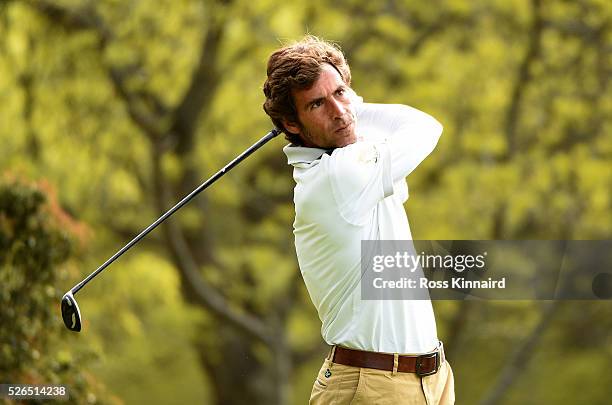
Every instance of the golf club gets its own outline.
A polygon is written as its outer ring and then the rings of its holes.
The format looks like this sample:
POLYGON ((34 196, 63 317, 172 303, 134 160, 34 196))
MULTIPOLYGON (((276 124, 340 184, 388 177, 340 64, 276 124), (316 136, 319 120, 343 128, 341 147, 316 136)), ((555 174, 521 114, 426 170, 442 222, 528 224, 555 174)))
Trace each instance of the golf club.
POLYGON ((274 128, 258 141, 230 162, 175 205, 145 229, 138 235, 82 281, 77 284, 64 295, 61 302, 61 311, 63 320, 65 325, 69 330, 77 332, 81 331, 81 316, 79 308, 74 296, 82 288, 102 271, 167 218, 186 204, 198 194, 212 184, 239 163, 269 141, 281 133, 279 129, 274 128))

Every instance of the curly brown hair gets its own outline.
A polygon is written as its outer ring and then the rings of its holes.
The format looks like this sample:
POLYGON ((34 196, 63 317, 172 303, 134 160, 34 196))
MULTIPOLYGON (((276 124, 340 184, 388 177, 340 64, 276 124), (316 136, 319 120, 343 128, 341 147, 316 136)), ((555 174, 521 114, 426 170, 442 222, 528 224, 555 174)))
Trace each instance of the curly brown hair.
POLYGON ((291 133, 283 126, 283 120, 300 124, 297 111, 292 94, 293 90, 309 89, 320 76, 322 64, 327 63, 333 66, 338 72, 348 87, 351 83, 351 74, 350 69, 339 46, 335 44, 322 40, 312 35, 307 35, 302 40, 291 45, 282 47, 271 54, 268 60, 267 69, 267 77, 263 89, 266 99, 263 105, 264 110, 270 117, 275 126, 284 132, 287 140, 296 145, 303 145, 302 141, 298 134, 291 133))

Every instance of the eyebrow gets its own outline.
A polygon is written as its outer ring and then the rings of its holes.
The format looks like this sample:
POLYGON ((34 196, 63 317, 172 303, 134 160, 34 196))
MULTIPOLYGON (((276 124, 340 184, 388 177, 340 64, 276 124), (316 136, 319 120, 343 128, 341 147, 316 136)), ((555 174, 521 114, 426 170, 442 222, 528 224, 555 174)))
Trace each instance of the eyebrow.
POLYGON ((311 105, 315 104, 317 102, 321 101, 325 99, 325 97, 319 97, 310 101, 305 105, 305 109, 309 109, 311 105))
MULTIPOLYGON (((318 97, 314 99, 313 99, 307 103, 306 102, 305 109, 307 109, 312 105, 317 102, 325 99, 325 97, 318 97)), ((340 84, 334 91, 334 93, 340 89, 346 89, 346 87, 344 84, 340 84)))

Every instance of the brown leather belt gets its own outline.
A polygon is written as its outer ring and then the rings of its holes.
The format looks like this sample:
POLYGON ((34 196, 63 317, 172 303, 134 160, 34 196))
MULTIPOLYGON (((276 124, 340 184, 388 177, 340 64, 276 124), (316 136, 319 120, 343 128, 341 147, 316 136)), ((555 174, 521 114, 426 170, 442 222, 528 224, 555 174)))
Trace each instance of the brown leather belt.
POLYGON ((432 352, 420 355, 399 355, 387 353, 371 352, 345 348, 340 346, 335 346, 332 361, 334 363, 363 368, 369 368, 390 371, 394 371, 395 355, 398 359, 397 366, 397 372, 415 373, 419 376, 426 376, 434 374, 437 372, 441 364, 445 361, 442 343, 440 342, 438 348, 432 352))

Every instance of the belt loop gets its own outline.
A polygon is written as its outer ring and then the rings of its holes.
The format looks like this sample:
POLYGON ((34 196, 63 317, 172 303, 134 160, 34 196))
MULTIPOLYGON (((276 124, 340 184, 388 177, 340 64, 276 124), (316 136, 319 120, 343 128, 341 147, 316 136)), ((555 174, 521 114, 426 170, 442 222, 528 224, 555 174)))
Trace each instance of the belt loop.
POLYGON ((446 359, 445 360, 445 355, 442 341, 439 342, 439 348, 438 346, 440 357, 440 365, 444 363, 446 359))
POLYGON ((399 361, 399 355, 398 353, 394 353, 394 363, 393 368, 392 375, 396 375, 397 373, 399 361))
POLYGON ((332 361, 333 363, 336 347, 336 345, 333 345, 331 349, 330 354, 328 358, 328 360, 332 361))

